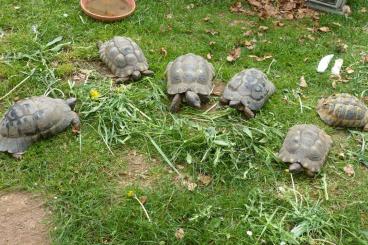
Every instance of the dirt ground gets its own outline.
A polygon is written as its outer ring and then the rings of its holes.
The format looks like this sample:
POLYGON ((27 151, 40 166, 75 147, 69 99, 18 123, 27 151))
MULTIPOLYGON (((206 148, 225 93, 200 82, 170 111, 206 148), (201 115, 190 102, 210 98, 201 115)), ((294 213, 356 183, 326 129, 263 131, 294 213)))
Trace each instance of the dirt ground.
POLYGON ((43 203, 38 199, 26 193, 18 192, 13 193, 0 193, 0 245, 46 245, 50 243, 45 223, 46 213, 42 206, 43 203))

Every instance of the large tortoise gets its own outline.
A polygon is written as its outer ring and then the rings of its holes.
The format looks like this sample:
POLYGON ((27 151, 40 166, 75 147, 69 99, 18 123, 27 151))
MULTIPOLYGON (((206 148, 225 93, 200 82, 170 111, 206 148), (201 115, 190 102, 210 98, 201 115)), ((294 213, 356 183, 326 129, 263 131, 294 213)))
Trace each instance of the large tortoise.
POLYGON ((207 103, 209 100, 209 95, 211 94, 213 87, 212 81, 215 75, 215 71, 212 64, 202 57, 191 53, 183 55, 168 64, 166 71, 168 86, 168 94, 174 96, 169 110, 176 113, 180 108, 181 103, 185 101, 190 105, 197 108, 201 107, 201 103, 207 103))
POLYGON ((319 172, 324 163, 329 151, 332 144, 332 140, 330 136, 326 134, 323 130, 314 125, 308 124, 300 124, 302 125, 297 125, 290 128, 278 156, 283 162, 290 163, 289 168, 290 173, 297 173, 302 171, 306 171, 307 175, 312 176, 319 172))
POLYGON ((252 118, 255 116, 253 111, 257 111, 261 109, 271 95, 275 92, 276 88, 272 82, 268 80, 267 76, 261 71, 254 68, 250 68, 236 74, 230 81, 225 88, 224 93, 221 99, 221 103, 236 108, 244 113, 246 118, 252 118))
POLYGON ((103 43, 98 41, 97 45, 99 49, 99 53, 102 60, 109 68, 114 74, 114 75, 118 77, 117 82, 123 82, 129 80, 138 80, 144 75, 152 75, 153 71, 149 70, 149 66, 147 61, 141 49, 132 39, 126 37, 116 36, 110 40, 103 43))
POLYGON ((28 148, 31 144, 41 138, 45 138, 56 134, 63 131, 72 123, 73 133, 78 133, 80 128, 80 121, 78 115, 73 110, 76 102, 76 98, 70 98, 66 100, 60 99, 55 99, 45 96, 39 96, 17 101, 5 114, 0 125, 0 151, 11 153, 14 157, 19 158, 28 148))
POLYGON ((364 128, 364 131, 368 131, 368 107, 361 101, 357 98, 349 94, 342 93, 323 98, 318 101, 317 112, 322 120, 327 124, 331 126, 351 127, 355 127, 364 128))

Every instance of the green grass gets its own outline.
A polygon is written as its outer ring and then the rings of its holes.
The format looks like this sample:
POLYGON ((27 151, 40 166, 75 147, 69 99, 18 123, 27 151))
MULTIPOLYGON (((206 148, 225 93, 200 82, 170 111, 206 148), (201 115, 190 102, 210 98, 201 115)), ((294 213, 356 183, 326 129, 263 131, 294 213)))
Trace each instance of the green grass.
MULTIPOLYGON (((228 10, 233 0, 214 1, 164 0, 152 1, 140 0, 135 14, 126 20, 109 24, 92 21, 81 12, 76 1, 18 1, 2 0, 0 26, 5 34, 0 40, 0 82, 0 96, 5 95, 34 69, 33 75, 0 103, 0 111, 5 112, 15 98, 47 93, 53 96, 77 96, 79 100, 77 109, 82 119, 82 132, 80 137, 75 137, 69 131, 33 145, 21 161, 13 160, 8 154, 0 154, 0 190, 8 191, 22 189, 43 195, 51 214, 50 232, 54 244, 279 244, 283 241, 289 244, 368 244, 368 170, 363 166, 368 164, 366 143, 368 135, 357 130, 332 129, 321 122, 314 110, 318 98, 337 92, 347 92, 358 96, 367 95, 368 65, 360 63, 360 54, 368 52, 368 15, 356 11, 367 4, 367 0, 352 2, 353 16, 348 18, 332 15, 321 15, 320 26, 329 26, 332 31, 327 33, 312 33, 306 29, 316 24, 310 19, 284 21, 285 27, 275 27, 272 21, 232 13, 228 10), (167 63, 178 56, 190 52, 204 56, 211 52, 218 80, 227 81, 236 73, 245 68, 254 67, 266 71, 278 90, 254 120, 244 121, 239 113, 229 108, 207 113, 186 107, 177 115, 169 114, 164 73, 167 63), (68 81, 73 71, 99 60, 95 44, 99 40, 106 40, 115 35, 129 36, 137 41, 145 52, 155 76, 117 89, 110 86, 112 81, 93 70, 86 86, 74 86, 68 81), (292 177, 284 171, 288 166, 274 159, 288 128, 299 123, 313 123, 326 130, 334 138, 334 145, 321 174, 312 180, 303 175, 292 177), (150 189, 134 185, 123 188, 117 184, 123 156, 132 148, 160 161, 159 178, 150 189), (317 74, 314 67, 323 55, 335 52, 338 38, 349 46, 347 52, 337 55, 345 59, 344 67, 351 66, 355 71, 347 83, 338 83, 336 89, 332 88, 328 75, 317 74), (186 165, 181 173, 195 180, 200 173, 212 176, 213 182, 207 187, 200 186, 192 192, 172 181, 176 173, 170 173, 168 164, 186 165), (242 41, 254 38, 258 41, 254 50, 243 49, 240 59, 231 64, 226 61, 227 54, 242 41), (149 223, 137 202, 126 195, 129 190, 148 197, 146 207, 153 222, 149 223), (270 28, 261 36, 246 37, 242 35, 247 29, 256 31, 261 24, 270 28), (97 88, 103 96, 97 102, 88 97, 91 88, 97 88), (346 164, 352 164, 356 172, 354 177, 347 177, 342 170, 346 164), (258 62, 247 56, 271 54, 274 59, 258 62), (309 87, 301 90, 298 85, 301 75, 306 77, 309 87), (179 227, 185 230, 184 240, 175 239, 175 232, 179 227), (255 24, 247 23, 229 25, 235 20, 253 20, 255 24), (317 40, 299 40, 308 35, 313 35, 317 40), (217 36, 206 33, 207 29, 219 31, 217 36), (62 40, 48 46, 49 42, 61 36, 62 40), (159 51, 164 47, 168 53, 165 58, 159 51), (196 6, 190 10, 185 7, 193 2, 196 6), (33 25, 37 26, 37 35, 31 31, 33 25), (211 21, 202 21, 207 15, 211 21), (165 18, 170 13, 174 18, 165 18), (340 23, 341 27, 331 23, 340 23)), ((213 103, 219 99, 213 96, 213 103)))

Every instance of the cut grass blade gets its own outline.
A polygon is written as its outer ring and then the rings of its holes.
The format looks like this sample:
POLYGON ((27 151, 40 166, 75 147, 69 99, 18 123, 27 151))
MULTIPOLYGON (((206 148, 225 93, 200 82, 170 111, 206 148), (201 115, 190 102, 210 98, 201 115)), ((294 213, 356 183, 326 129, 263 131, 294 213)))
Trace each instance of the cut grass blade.
POLYGON ((176 168, 168 158, 166 155, 161 149, 155 141, 148 135, 145 137, 148 137, 153 145, 159 153, 163 158, 168 165, 177 173, 180 178, 182 178, 182 175, 176 168))

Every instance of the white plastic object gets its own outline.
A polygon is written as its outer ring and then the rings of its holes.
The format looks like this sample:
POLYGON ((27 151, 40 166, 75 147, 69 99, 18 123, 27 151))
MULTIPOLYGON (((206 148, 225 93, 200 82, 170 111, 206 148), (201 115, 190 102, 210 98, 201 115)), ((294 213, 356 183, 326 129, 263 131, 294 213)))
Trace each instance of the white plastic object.
POLYGON ((317 72, 322 73, 326 71, 329 65, 329 64, 334 56, 335 55, 331 54, 326 56, 325 56, 321 59, 317 68, 317 72))
POLYGON ((334 61, 336 62, 335 63, 332 69, 331 68, 331 73, 336 76, 340 76, 340 72, 343 64, 343 59, 338 59, 334 61))

